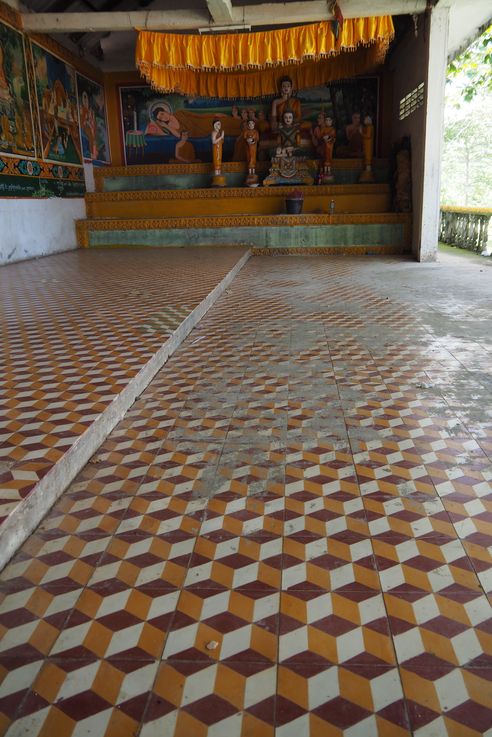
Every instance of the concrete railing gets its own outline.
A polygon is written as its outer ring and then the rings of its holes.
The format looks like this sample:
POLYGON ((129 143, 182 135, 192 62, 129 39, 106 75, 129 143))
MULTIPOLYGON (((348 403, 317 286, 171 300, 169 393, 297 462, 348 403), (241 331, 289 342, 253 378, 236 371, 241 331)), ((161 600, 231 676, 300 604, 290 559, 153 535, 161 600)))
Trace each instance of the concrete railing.
POLYGON ((492 215, 492 209, 470 208, 462 208, 450 206, 441 206, 440 231, 440 241, 476 252, 480 253, 487 249, 488 235, 488 227, 490 219, 492 215))

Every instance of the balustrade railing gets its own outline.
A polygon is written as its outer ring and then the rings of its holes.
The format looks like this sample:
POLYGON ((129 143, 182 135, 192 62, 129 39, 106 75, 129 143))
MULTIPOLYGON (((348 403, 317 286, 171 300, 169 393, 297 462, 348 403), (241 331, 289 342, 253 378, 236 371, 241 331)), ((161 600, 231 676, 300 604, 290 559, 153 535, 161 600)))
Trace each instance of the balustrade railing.
POLYGON ((479 253, 487 249, 489 221, 492 215, 492 209, 470 208, 462 208, 450 206, 442 206, 440 222, 440 241, 479 253))

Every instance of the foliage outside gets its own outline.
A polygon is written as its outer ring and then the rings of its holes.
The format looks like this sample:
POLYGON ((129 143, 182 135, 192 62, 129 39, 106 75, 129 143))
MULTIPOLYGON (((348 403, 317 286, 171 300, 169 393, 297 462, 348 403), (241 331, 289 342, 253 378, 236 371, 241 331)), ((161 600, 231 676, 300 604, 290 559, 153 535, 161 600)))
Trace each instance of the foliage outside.
POLYGON ((462 207, 477 207, 488 208, 492 207, 492 123, 492 25, 483 35, 449 65, 444 124, 444 144, 443 148, 441 202, 445 205, 456 205, 462 207))
POLYGON ((478 92, 492 93, 492 24, 485 31, 481 36, 477 39, 463 52, 448 65, 448 79, 458 81, 462 89, 462 96, 466 102, 470 102, 478 92))

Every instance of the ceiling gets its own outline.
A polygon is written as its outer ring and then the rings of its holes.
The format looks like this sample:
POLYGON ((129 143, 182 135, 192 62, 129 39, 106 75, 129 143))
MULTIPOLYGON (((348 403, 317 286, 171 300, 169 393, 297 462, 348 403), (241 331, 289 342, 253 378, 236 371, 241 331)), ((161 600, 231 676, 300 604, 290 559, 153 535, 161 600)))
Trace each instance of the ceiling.
MULTIPOLYGON (((132 19, 147 23, 151 18, 160 19, 162 31, 166 26, 166 18, 172 23, 168 28, 176 32, 186 32, 187 24, 194 32, 199 26, 230 25, 236 18, 253 19, 252 29, 286 25, 313 21, 328 17, 328 0, 185 0, 20 0, 6 0, 11 4, 30 14, 57 14, 57 28, 67 27, 69 17, 75 13, 80 14, 76 28, 63 33, 57 33, 52 26, 45 30, 64 45, 90 62, 106 71, 123 71, 135 68, 134 61, 136 34, 132 19), (120 24, 116 32, 112 20, 117 17, 120 24), (222 18, 229 18, 228 22, 220 23, 222 18)), ((489 0, 379 0, 338 0, 345 17, 389 13, 394 14, 397 37, 406 29, 412 13, 423 13, 427 2, 431 5, 439 4, 450 6, 449 53, 454 54, 476 36, 479 30, 492 16, 492 7, 489 0)))
MULTIPOLYGON (((107 71, 113 71, 133 69, 136 37, 136 32, 132 30, 114 32, 106 30, 94 32, 49 33, 58 41, 93 63, 107 71)), ((204 23, 213 23, 213 18, 209 11, 209 3, 205 0, 57 0, 23 0, 21 8, 33 13, 79 13, 137 11, 199 11, 203 13, 204 23)), ((257 6, 264 4, 264 0, 230 0, 232 7, 257 6)), ((298 0, 269 0, 269 4, 277 4, 284 7, 293 2, 299 5, 298 0)), ((279 25, 289 25, 288 13, 284 10, 285 22, 280 21, 279 25)))

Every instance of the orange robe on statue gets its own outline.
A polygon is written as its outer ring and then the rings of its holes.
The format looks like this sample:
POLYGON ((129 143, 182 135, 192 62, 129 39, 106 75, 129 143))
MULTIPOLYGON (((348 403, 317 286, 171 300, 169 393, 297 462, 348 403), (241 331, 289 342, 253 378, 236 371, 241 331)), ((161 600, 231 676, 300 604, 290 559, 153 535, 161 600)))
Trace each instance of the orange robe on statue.
POLYGON ((216 143, 213 143, 212 147, 213 163, 215 171, 221 171, 222 158, 223 138, 222 136, 216 143))
POLYGON ((299 99, 291 97, 286 100, 283 100, 277 104, 277 120, 282 120, 283 113, 286 109, 290 109, 294 114, 294 122, 300 122, 301 118, 301 104, 299 99))
POLYGON ((373 157, 374 145, 374 125, 364 125, 362 128, 362 136, 363 154, 364 166, 370 166, 372 162, 373 157))
POLYGON ((243 132, 243 136, 246 148, 247 161, 248 169, 253 171, 256 167, 257 155, 257 148, 260 136, 258 130, 254 129, 247 129, 243 132))
POLYGON ((331 167, 333 158, 333 150, 336 137, 336 129, 332 126, 324 126, 319 130, 320 148, 320 152, 323 163, 326 166, 331 167), (328 138, 328 140, 324 139, 328 138))

